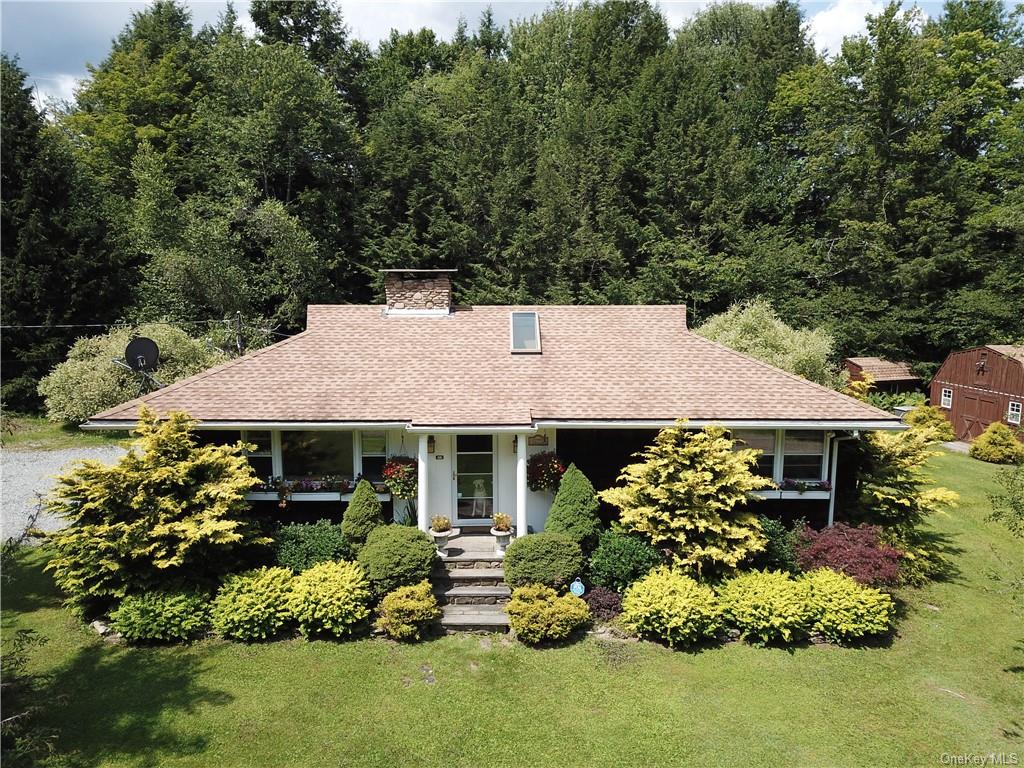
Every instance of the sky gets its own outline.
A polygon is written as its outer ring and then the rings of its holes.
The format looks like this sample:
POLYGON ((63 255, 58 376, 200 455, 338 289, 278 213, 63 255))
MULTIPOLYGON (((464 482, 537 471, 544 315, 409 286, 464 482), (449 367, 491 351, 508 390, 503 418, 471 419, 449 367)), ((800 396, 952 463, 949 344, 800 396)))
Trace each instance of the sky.
MULTIPOLYGON (((107 54, 112 40, 136 12, 147 4, 128 0, 0 0, 0 46, 5 53, 18 56, 21 65, 29 74, 29 83, 35 86, 40 107, 52 99, 71 99, 76 83, 87 74, 86 63, 98 64, 107 54)), ((504 26, 511 20, 539 15, 547 4, 530 0, 383 0, 363 1, 343 0, 339 3, 352 35, 373 44, 388 36, 392 28, 405 32, 427 26, 445 38, 451 37, 461 16, 467 19, 471 28, 489 4, 498 22, 504 26)), ((837 52, 844 36, 864 32, 864 15, 878 13, 884 6, 883 0, 799 0, 811 36, 820 52, 837 52)), ((678 27, 702 7, 709 4, 708 0, 660 0, 660 7, 672 28, 678 27)), ((227 5, 223 0, 190 2, 195 27, 216 21, 227 5)), ((248 15, 248 0, 236 0, 235 7, 244 28, 254 30, 248 15)), ((927 17, 939 14, 942 2, 922 0, 917 3, 927 17)))

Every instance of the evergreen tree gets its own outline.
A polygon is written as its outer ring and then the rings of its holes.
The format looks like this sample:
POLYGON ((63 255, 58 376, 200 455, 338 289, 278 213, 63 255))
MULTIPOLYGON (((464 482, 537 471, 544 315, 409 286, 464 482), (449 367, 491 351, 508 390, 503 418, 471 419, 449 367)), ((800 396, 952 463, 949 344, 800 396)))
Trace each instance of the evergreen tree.
POLYGON ((575 541, 586 554, 597 545, 597 538, 601 530, 601 523, 598 516, 599 504, 594 487, 589 480, 574 464, 570 464, 562 477, 547 518, 544 530, 565 534, 575 541))

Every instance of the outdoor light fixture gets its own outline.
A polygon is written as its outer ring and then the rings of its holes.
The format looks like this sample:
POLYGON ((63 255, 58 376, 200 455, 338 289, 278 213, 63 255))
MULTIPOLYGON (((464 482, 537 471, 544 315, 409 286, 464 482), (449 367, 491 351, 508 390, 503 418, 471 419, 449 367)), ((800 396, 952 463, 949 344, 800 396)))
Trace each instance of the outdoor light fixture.
POLYGON ((513 453, 516 453, 518 450, 518 435, 513 435, 512 446, 513 453))
POLYGON ((429 435, 427 441, 427 448, 428 454, 432 454, 435 452, 436 444, 435 438, 433 435, 429 435))

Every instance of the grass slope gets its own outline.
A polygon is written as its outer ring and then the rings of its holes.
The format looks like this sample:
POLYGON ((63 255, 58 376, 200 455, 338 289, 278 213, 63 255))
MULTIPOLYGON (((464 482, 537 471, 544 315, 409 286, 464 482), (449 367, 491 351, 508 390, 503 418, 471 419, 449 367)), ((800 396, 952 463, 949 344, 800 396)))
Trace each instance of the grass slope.
POLYGON ((127 447, 130 441, 126 432, 87 432, 74 425, 57 424, 41 417, 24 415, 5 415, 0 442, 4 450, 52 450, 81 447, 93 447, 111 445, 122 445, 127 447))
POLYGON ((51 638, 36 662, 54 674, 53 691, 67 697, 46 716, 61 732, 60 748, 75 751, 86 766, 554 766, 803 765, 808 766, 939 765, 943 753, 1024 753, 1024 621, 1003 587, 988 574, 1024 571, 1021 543, 985 519, 995 468, 960 455, 944 454, 933 461, 937 480, 963 494, 960 508, 933 522, 959 569, 949 581, 905 593, 900 634, 889 647, 844 649, 820 645, 787 650, 753 648, 737 643, 696 653, 674 652, 656 645, 589 640, 564 648, 534 651, 498 638, 450 637, 406 647, 376 640, 341 643, 290 641, 248 646, 207 640, 187 648, 130 649, 107 647, 60 609, 38 552, 25 559, 3 594, 4 628, 33 627, 51 638))

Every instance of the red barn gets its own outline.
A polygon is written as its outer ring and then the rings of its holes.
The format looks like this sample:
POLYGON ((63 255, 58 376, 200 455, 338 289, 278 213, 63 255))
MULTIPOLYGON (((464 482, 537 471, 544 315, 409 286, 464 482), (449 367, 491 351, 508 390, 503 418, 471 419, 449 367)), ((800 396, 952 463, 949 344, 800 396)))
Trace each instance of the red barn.
POLYGON ((932 380, 930 390, 931 403, 943 409, 960 440, 972 440, 993 422, 1002 421, 1012 427, 1020 427, 1024 400, 1024 346, 1000 345, 987 345, 950 353, 932 380))
POLYGON ((900 361, 893 361, 876 357, 852 357, 843 360, 843 365, 853 382, 861 380, 867 375, 872 379, 875 389, 880 392, 893 394, 919 391, 922 386, 921 380, 912 372, 908 363, 900 361))

